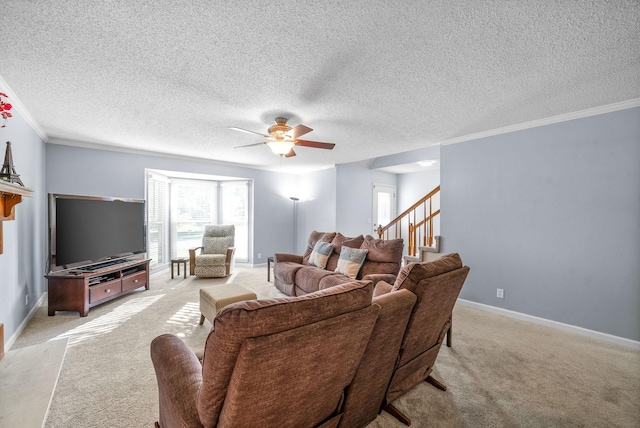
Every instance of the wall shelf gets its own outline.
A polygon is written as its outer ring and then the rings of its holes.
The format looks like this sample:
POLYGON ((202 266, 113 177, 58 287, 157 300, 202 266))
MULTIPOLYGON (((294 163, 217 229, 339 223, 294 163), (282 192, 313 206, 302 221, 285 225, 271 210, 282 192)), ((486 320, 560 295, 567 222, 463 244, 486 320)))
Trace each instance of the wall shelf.
POLYGON ((3 254, 3 237, 2 226, 4 221, 15 220, 15 206, 23 201, 23 197, 30 197, 34 194, 31 189, 12 183, 7 182, 0 180, 0 254, 3 254))

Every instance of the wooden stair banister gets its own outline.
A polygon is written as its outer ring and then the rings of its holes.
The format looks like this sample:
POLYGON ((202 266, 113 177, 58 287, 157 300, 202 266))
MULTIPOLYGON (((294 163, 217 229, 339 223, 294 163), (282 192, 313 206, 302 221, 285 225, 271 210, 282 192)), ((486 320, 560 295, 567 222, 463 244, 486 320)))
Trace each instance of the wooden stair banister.
POLYGON ((437 186, 431 191, 394 219, 388 225, 378 227, 378 235, 380 239, 389 239, 390 230, 394 232, 394 236, 407 236, 408 246, 408 253, 411 257, 416 255, 420 238, 419 234, 421 231, 422 245, 429 246, 433 245, 433 221, 440 213, 440 209, 433 211, 433 197, 440 192, 440 186, 437 186), (417 211, 422 207, 422 219, 418 220, 418 216, 417 211), (403 221, 406 221, 406 228, 403 225, 403 221), (406 235, 402 232, 406 230, 406 235))

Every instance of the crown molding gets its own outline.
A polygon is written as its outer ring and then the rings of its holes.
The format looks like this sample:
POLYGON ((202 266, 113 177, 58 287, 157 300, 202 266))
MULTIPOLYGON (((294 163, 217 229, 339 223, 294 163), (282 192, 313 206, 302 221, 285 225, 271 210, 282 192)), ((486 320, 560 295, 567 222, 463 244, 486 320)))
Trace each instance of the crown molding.
POLYGON ((36 121, 24 105, 19 98, 2 77, 0 75, 0 91, 5 93, 8 95, 11 104, 32 129, 36 132, 41 139, 45 142, 49 141, 49 137, 46 133, 36 121))
POLYGON ((443 146, 450 145, 508 133, 548 125, 587 117, 638 107, 640 106, 640 98, 629 100, 565 114, 550 117, 546 118, 495 129, 444 140, 439 143, 443 146))

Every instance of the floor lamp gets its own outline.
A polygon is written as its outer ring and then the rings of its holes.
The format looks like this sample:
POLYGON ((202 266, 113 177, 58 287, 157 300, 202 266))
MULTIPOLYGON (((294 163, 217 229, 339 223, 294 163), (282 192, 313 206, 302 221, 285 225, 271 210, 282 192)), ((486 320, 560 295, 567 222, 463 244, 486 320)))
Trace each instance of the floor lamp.
POLYGON ((296 197, 290 197, 290 198, 293 202, 293 253, 297 255, 297 203, 300 199, 296 197))

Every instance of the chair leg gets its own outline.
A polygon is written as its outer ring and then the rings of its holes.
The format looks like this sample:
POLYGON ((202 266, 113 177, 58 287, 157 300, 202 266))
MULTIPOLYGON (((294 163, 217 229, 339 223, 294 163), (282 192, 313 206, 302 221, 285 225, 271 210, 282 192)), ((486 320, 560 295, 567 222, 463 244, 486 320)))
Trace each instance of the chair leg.
POLYGON ((410 426, 411 424, 411 420, 405 415, 401 412, 392 404, 388 404, 384 406, 382 410, 386 411, 388 413, 399 421, 405 425, 410 426))
POLYGON ((446 337, 447 335, 446 342, 447 347, 452 347, 452 315, 450 318, 450 325, 447 331, 446 337))
POLYGON ((155 428, 160 428, 160 426, 157 420, 154 425, 155 428))
POLYGON ((445 385, 434 378, 430 375, 424 380, 428 383, 443 391, 446 391, 447 389, 445 385))
POLYGON ((199 325, 203 325, 205 318, 205 316, 201 314, 200 318, 199 325))

